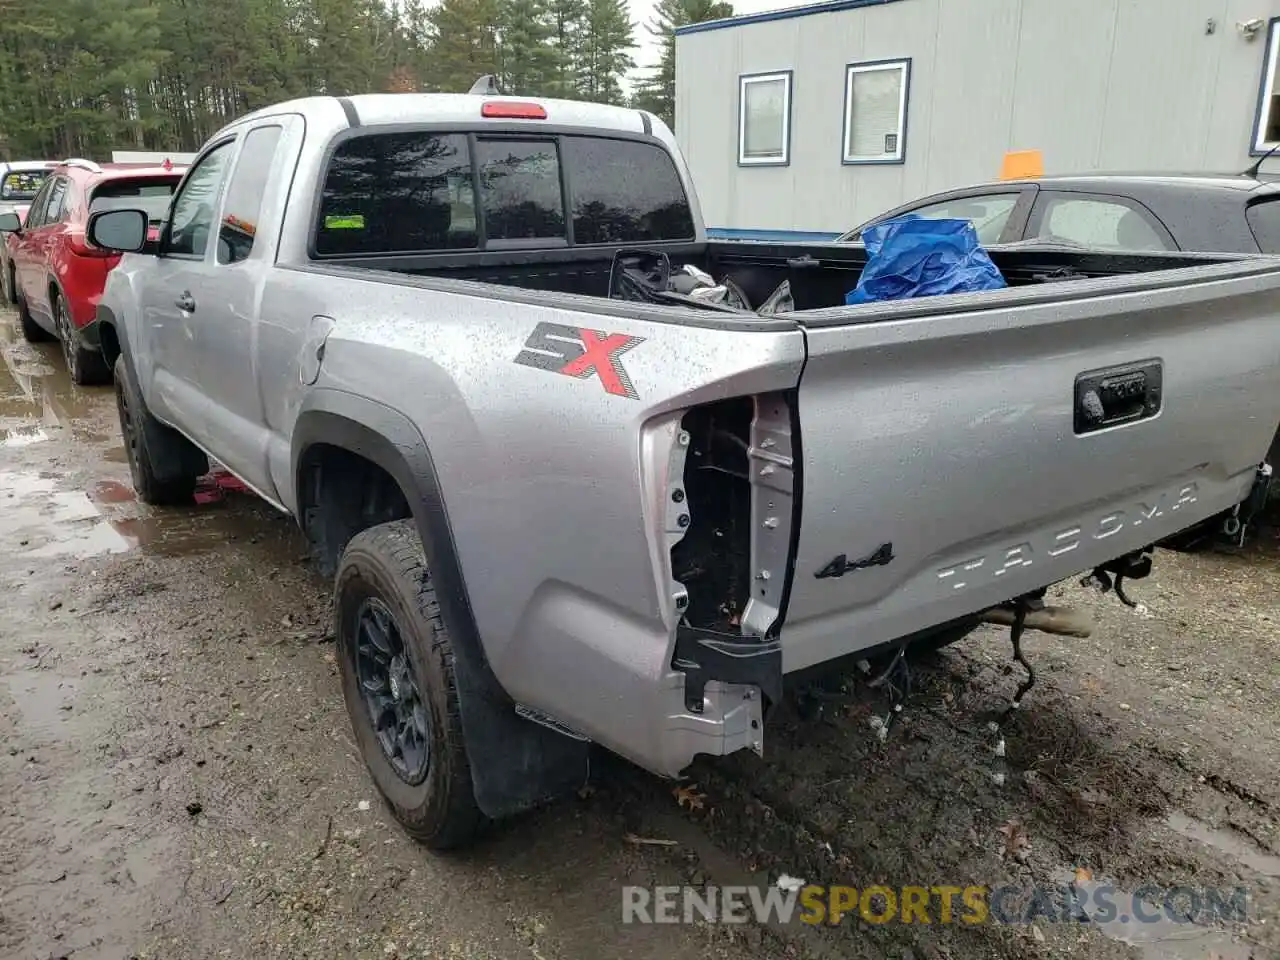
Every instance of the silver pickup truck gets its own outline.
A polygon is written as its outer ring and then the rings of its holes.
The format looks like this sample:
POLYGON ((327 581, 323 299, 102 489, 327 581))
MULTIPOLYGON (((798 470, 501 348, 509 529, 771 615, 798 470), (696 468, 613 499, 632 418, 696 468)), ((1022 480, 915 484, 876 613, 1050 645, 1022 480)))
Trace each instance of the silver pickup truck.
POLYGON ((765 716, 790 674, 922 640, 963 636, 985 611, 1041 594, 1047 585, 1094 568, 1137 575, 1152 544, 1247 500, 1280 416, 1280 262, 1267 258, 1108 255, 1049 249, 991 251, 1008 290, 845 307, 867 255, 859 246, 707 242, 688 172, 665 125, 645 112, 584 103, 457 95, 372 95, 287 102, 236 121, 206 144, 178 190, 158 242, 146 240, 146 213, 116 210, 92 218, 91 241, 126 255, 110 276, 94 330, 114 374, 134 483, 145 502, 182 502, 212 457, 297 521, 335 584, 336 631, 345 699, 370 775, 407 831, 437 848, 466 843, 480 826, 581 784, 595 743, 665 777, 679 776, 696 755, 763 749, 765 716), (652 279, 691 265, 735 295, 714 300, 652 279), (787 282, 792 310, 760 309, 787 282))

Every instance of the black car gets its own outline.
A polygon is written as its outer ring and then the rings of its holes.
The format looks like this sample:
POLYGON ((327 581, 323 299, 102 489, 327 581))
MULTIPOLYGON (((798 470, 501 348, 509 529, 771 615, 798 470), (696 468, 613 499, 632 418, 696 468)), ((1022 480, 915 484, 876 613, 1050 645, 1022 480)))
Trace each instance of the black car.
POLYGON ((1065 243, 1099 249, 1143 252, 1180 251, 1280 254, 1280 181, 1263 174, 1158 174, 1094 174, 993 182, 944 192, 915 200, 880 215, 838 238, 841 242, 856 241, 864 229, 876 223, 907 214, 933 218, 967 219, 973 222, 981 242, 988 245, 1040 240, 1049 243, 1065 243))

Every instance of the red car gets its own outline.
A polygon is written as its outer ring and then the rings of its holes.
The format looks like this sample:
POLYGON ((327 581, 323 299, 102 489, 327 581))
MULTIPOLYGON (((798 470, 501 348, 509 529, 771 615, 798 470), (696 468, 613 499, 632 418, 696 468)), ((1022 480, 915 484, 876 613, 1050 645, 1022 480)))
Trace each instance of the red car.
POLYGON ((30 341, 60 339, 70 375, 76 384, 108 383, 112 375, 101 355, 96 334, 96 311, 108 274, 120 258, 88 243, 84 232, 91 212, 118 207, 147 210, 151 216, 153 239, 167 214, 171 196, 185 171, 167 162, 163 166, 120 164, 100 165, 76 158, 56 166, 31 203, 21 226, 13 215, 0 215, 0 231, 6 232, 3 282, 6 299, 17 305, 24 337, 30 341))

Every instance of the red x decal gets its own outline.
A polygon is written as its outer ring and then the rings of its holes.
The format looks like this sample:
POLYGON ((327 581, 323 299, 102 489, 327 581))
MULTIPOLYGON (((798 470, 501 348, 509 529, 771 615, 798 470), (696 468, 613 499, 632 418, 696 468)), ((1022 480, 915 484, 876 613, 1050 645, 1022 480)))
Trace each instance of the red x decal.
POLYGON ((642 339, 622 334, 611 334, 580 327, 579 332, 584 349, 582 355, 565 364, 558 372, 585 380, 594 373, 599 377, 606 392, 615 395, 636 398, 637 394, 619 357, 642 339))

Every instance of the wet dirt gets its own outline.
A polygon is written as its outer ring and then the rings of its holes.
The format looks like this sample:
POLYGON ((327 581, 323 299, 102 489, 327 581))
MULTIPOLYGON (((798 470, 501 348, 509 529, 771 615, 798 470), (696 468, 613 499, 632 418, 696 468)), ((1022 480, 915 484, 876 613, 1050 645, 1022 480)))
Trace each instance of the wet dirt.
POLYGON ((355 748, 339 692, 324 583, 306 562, 304 544, 290 521, 217 474, 206 479, 192 507, 157 511, 135 502, 109 390, 73 387, 54 349, 22 343, 8 314, 0 314, 0 844, 0 958, 248 957, 635 958, 1269 958, 1280 957, 1280 656, 1280 553, 1158 555, 1154 577, 1131 587, 1145 614, 1069 582, 1054 597, 1089 607, 1099 626, 1086 641, 1031 635, 1025 647, 1040 680, 1022 709, 1003 725, 1004 757, 990 728, 1022 677, 1008 668, 1007 634, 988 628, 938 656, 912 662, 912 694, 881 742, 870 724, 889 704, 852 681, 830 683, 820 705, 793 697, 768 719, 765 755, 697 762, 692 772, 700 807, 679 806, 670 785, 603 756, 584 795, 499 826, 476 850, 443 858, 408 841, 379 804, 355 748), (990 924, 870 922, 850 913, 842 924, 622 925, 623 884, 775 884, 783 874, 815 884, 1011 887, 1010 910, 1034 923, 990 924), (1143 891, 1183 888, 1146 926, 1103 917, 1093 924, 1029 909, 1021 892, 1070 884, 1130 904, 1143 891), (1247 890, 1247 918, 1180 914, 1187 892, 1247 890))

